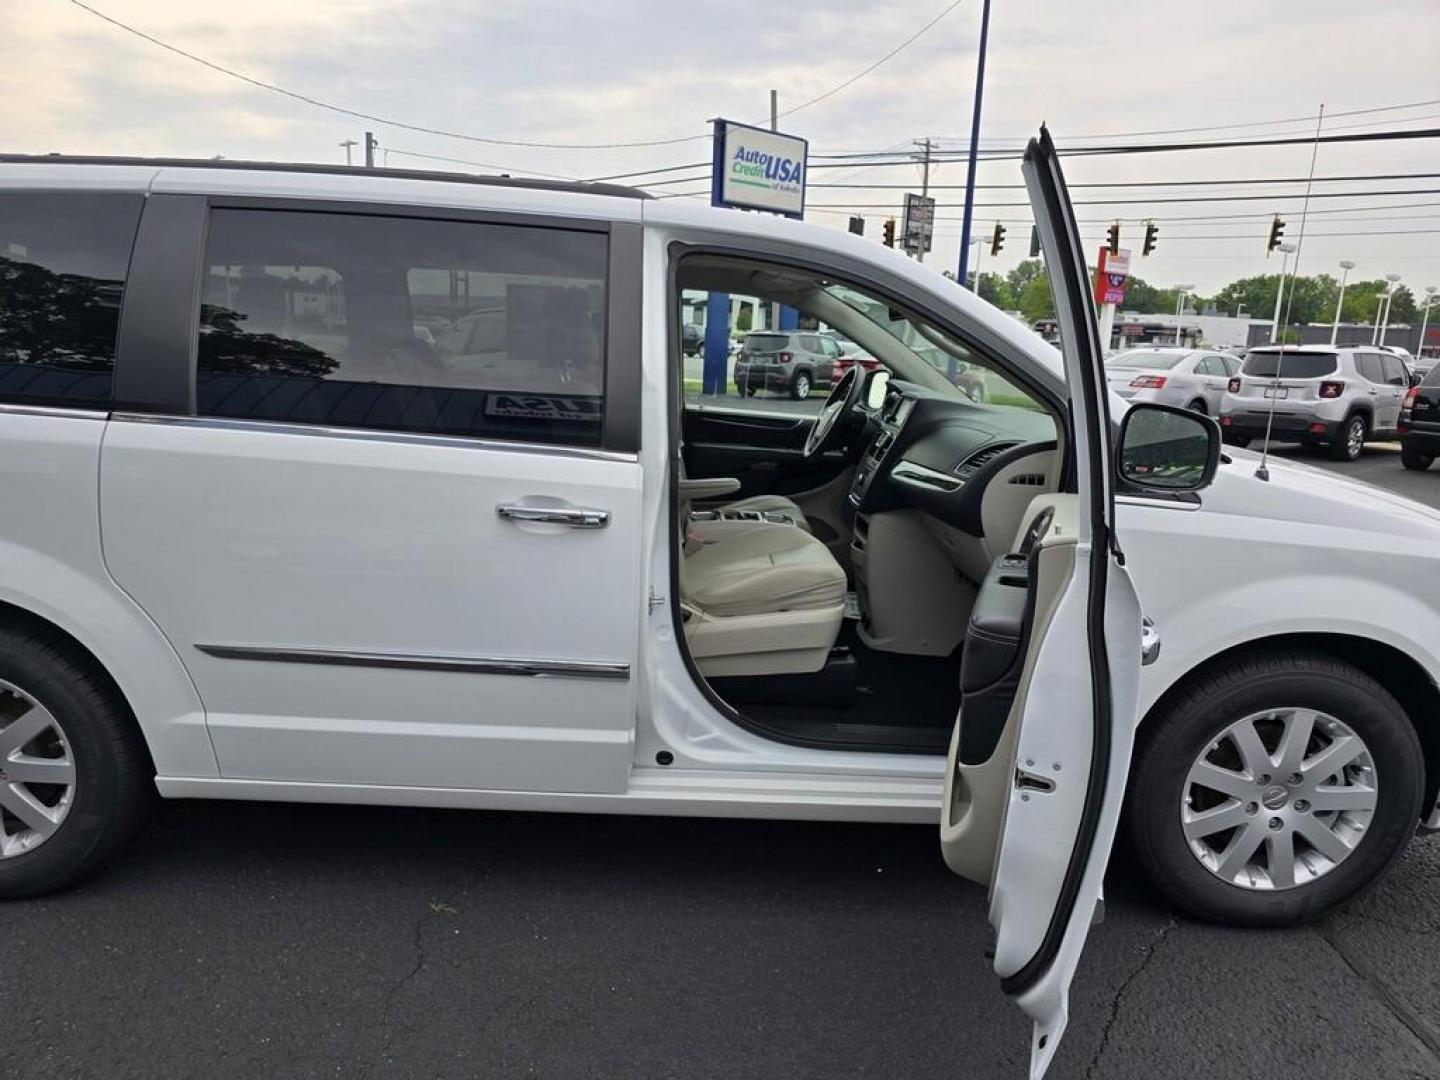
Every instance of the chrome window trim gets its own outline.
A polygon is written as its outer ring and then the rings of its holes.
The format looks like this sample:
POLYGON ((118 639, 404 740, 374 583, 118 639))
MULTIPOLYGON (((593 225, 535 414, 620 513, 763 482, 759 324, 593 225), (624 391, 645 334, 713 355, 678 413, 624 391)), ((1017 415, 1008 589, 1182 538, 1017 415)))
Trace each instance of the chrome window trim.
POLYGON ((1165 496, 1152 496, 1117 494, 1114 499, 1117 505, 1139 506, 1156 509, 1192 512, 1198 511, 1202 504, 1198 501, 1181 500, 1165 496))
POLYGON ((190 427, 213 430, 247 431, 264 433, 311 436, 411 445, 463 448, 619 462, 638 462, 639 454, 527 441, 516 442, 434 434, 398 432, 364 428, 346 428, 263 420, 130 412, 114 412, 113 421, 190 427))
POLYGON ((234 660, 454 672, 476 674, 490 674, 545 678, 566 678, 612 680, 629 680, 631 666, 625 662, 601 662, 499 657, 474 657, 263 646, 197 643, 194 647, 209 656, 234 660))
POLYGON ((95 420, 106 420, 110 414, 109 406, 93 409, 31 405, 15 402, 0 402, 0 414, 95 420))

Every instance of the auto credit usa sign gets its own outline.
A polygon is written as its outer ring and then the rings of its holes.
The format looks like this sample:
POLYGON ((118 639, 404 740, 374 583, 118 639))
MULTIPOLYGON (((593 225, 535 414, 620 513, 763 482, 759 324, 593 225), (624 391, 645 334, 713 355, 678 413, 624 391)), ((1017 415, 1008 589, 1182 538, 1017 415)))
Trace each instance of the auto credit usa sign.
POLYGON ((797 218, 803 216, 808 155, 807 140, 725 120, 715 120, 712 172, 712 204, 717 205, 767 211, 797 218))

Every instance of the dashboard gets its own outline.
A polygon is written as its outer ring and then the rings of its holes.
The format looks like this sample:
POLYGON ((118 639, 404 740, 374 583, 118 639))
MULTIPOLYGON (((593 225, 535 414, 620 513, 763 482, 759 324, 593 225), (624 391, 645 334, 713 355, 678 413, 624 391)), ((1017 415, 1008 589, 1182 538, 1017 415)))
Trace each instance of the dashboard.
MULTIPOLYGON (((986 490, 1000 477, 1008 486, 1029 487, 1024 500, 1055 488, 1054 468, 1016 472, 1012 466, 1047 452, 1052 465, 1056 448, 1056 426, 1049 414, 1021 409, 996 408, 940 396, 913 384, 892 381, 884 404, 871 416, 876 430, 861 456, 849 494, 851 506, 862 515, 912 508, 975 538, 986 536, 986 490)), ((1001 544, 1009 544, 1014 535, 994 538, 1001 544)))

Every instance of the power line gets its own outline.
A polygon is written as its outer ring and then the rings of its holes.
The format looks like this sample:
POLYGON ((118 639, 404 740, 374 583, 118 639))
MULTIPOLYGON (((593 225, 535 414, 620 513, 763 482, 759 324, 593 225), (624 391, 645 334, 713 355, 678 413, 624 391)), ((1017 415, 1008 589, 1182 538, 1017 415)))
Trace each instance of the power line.
MULTIPOLYGON (((1217 186, 1243 186, 1277 184, 1300 184, 1306 181, 1305 177, 1293 178, 1270 178, 1128 181, 1068 183, 1069 189, 1102 188, 1217 186)), ((1315 183, 1440 178, 1440 173, 1421 173, 1373 174, 1315 177, 1315 183)), ((863 189, 908 190, 914 185, 845 182, 808 184, 809 189, 863 189)), ((1009 189, 1024 190, 1024 183, 977 184, 975 188, 996 190, 1009 189)), ((964 184, 932 184, 931 190, 964 190, 964 184)), ((667 183, 681 183, 682 179, 644 185, 649 187, 667 183)))
MULTIPOLYGON (((1248 194, 1244 195, 1205 195, 1155 198, 1074 200, 1072 206, 1146 205, 1186 203, 1269 201, 1278 197, 1272 194, 1248 194)), ((1310 198, 1354 198, 1393 195, 1421 195, 1440 194, 1440 188, 1408 189, 1388 191, 1336 192, 1313 193, 1310 198)), ((895 204, 891 203, 809 203, 806 208, 827 209, 893 209, 895 204)), ((1030 207, 1029 202, 1001 202, 977 203, 976 208, 1003 208, 1030 207)), ((959 204, 939 204, 955 206, 959 204)))
POLYGON ((389 146, 381 147, 385 152, 402 156, 448 163, 466 165, 495 170, 505 173, 520 173, 545 178, 575 182, 576 178, 566 175, 475 161, 394 148, 389 146))
MULTIPOLYGON (((352 109, 280 86, 210 60, 169 43, 115 18, 80 0, 68 0, 72 5, 116 28, 180 57, 256 88, 263 89, 312 106, 357 119, 410 131, 483 144, 526 148, 584 150, 642 148, 682 144, 712 138, 708 133, 663 139, 605 143, 561 143, 502 139, 446 130, 375 115, 352 109)), ((853 76, 813 98, 778 114, 782 116, 791 115, 821 102, 859 81, 907 48, 959 6, 964 0, 954 0, 944 10, 889 52, 853 76)))
POLYGON ((788 116, 817 104, 860 80, 893 58, 960 6, 963 0, 954 0, 944 10, 889 52, 855 75, 827 91, 795 107, 779 112, 777 116, 788 116))

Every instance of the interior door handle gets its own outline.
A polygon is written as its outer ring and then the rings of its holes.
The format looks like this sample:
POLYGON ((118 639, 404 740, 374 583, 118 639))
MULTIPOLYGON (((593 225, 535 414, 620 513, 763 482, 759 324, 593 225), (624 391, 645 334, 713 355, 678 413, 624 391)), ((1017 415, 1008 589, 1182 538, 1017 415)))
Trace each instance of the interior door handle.
POLYGON ((497 516, 510 521, 561 525, 581 529, 600 529, 609 526, 610 511, 588 508, 531 506, 515 504, 501 504, 496 507, 497 516))

